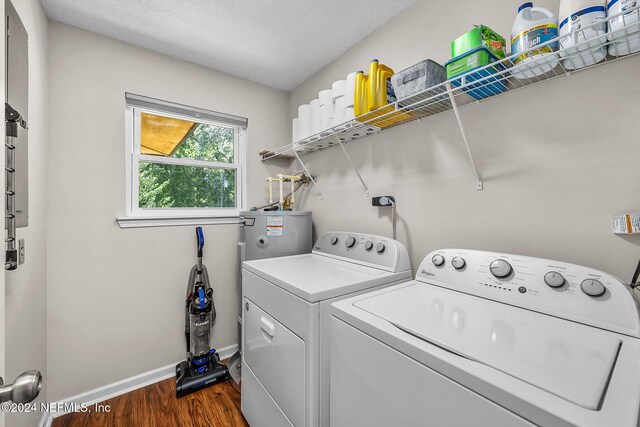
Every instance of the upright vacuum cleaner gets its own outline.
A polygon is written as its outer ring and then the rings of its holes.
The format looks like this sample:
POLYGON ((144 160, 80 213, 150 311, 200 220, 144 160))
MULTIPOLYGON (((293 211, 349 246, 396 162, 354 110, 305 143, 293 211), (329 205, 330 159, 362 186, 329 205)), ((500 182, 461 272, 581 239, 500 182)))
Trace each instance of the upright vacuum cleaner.
POLYGON ((204 235, 201 227, 196 227, 197 245, 197 264, 192 267, 187 287, 185 314, 185 331, 187 358, 176 366, 176 396, 180 397, 226 380, 230 378, 228 368, 220 363, 219 356, 215 349, 210 347, 210 331, 216 316, 216 312, 213 297, 213 290, 210 285, 207 269, 203 264, 202 260, 204 244, 204 235))

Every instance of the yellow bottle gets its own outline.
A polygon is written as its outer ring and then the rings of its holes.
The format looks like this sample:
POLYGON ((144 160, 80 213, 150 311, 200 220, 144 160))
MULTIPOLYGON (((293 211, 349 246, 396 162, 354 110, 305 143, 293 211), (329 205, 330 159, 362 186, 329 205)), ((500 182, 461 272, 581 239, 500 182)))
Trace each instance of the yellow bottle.
POLYGON ((356 118, 359 122, 375 126, 381 128, 389 127, 401 122, 412 120, 410 113, 406 112, 394 105, 388 105, 387 81, 394 74, 392 69, 382 64, 377 60, 373 60, 370 65, 368 76, 361 71, 357 73, 356 77, 354 101, 354 111, 356 118))
POLYGON ((355 116, 359 116, 368 112, 369 112, 368 106, 369 92, 369 76, 362 71, 358 71, 356 75, 355 83, 354 98, 354 112, 355 116))
POLYGON ((381 65, 377 59, 371 61, 369 69, 369 85, 368 110, 372 111, 388 104, 387 82, 394 73, 392 69, 382 64, 381 65))

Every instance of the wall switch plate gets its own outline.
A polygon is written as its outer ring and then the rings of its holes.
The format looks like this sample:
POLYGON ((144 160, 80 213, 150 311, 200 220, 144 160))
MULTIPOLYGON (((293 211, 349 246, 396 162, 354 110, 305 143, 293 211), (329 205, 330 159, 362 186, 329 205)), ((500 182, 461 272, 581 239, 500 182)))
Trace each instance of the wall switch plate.
POLYGON ((372 198, 372 206, 377 207, 391 207, 395 205, 395 198, 392 196, 378 196, 372 198))
POLYGON ((19 265, 24 263, 25 261, 25 243, 24 238, 22 238, 18 240, 18 263, 19 265))

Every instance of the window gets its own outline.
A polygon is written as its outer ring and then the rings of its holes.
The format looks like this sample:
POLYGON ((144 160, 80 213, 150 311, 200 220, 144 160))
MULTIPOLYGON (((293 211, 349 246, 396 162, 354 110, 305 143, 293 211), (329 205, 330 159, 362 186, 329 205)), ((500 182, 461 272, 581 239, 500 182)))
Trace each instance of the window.
POLYGON ((127 217, 157 218, 192 218, 237 216, 243 205, 244 189, 245 139, 247 119, 130 94, 126 94, 127 170, 127 217))

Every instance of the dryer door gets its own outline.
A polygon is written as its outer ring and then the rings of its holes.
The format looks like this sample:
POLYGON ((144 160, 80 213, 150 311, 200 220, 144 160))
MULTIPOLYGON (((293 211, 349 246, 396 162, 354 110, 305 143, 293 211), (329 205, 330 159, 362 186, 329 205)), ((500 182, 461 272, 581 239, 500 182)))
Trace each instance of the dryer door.
MULTIPOLYGON (((243 359, 266 391, 294 426, 304 426, 305 410, 305 342, 259 307, 245 297, 244 302, 244 338, 243 359)), ((256 390, 248 390, 245 394, 245 385, 243 380, 242 398, 250 398, 250 394, 256 390)))

